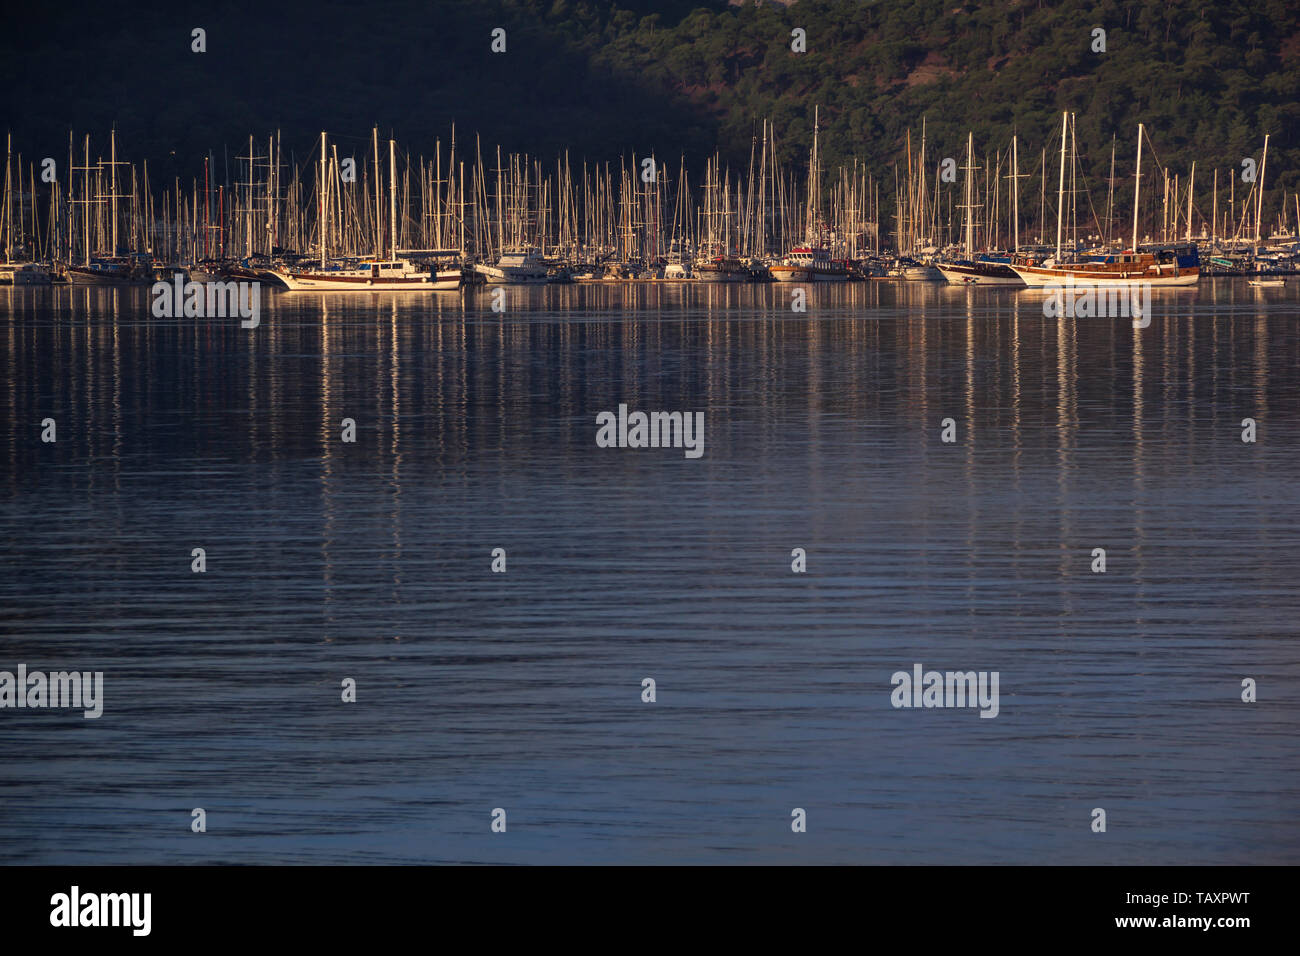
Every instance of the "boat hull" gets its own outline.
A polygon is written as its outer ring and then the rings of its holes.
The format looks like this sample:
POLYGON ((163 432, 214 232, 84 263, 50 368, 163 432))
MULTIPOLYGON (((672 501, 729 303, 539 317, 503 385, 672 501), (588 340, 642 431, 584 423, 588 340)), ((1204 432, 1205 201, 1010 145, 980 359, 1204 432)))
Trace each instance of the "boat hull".
POLYGON ((1010 275, 1002 275, 989 270, 981 270, 980 268, 953 264, 945 264, 936 266, 942 276, 949 284, 960 285, 970 285, 975 284, 991 286, 1008 286, 1023 287, 1026 283, 1007 266, 1010 275))
POLYGON ((119 287, 146 285, 153 281, 151 277, 144 277, 129 273, 119 273, 74 266, 68 266, 66 272, 67 280, 73 285, 119 287))
POLYGON ((475 270, 490 284, 514 285, 531 285, 546 284, 548 280, 548 274, 492 266, 478 265, 475 270))
POLYGON ((316 273, 312 272, 276 271, 271 274, 290 291, 337 292, 404 292, 427 291, 455 291, 461 286, 460 272, 432 275, 424 275, 417 278, 397 277, 332 276, 328 272, 316 273))
POLYGON ((783 265, 772 265, 769 270, 774 280, 778 282, 836 282, 845 281, 849 278, 847 270, 841 271, 824 271, 806 267, 783 265))
POLYGON ((32 263, 9 263, 0 265, 0 285, 25 286, 42 286, 51 284, 52 278, 48 270, 43 266, 32 263))
POLYGON ((1147 285, 1165 287, 1179 287, 1194 286, 1199 282, 1200 272, 1199 267, 1183 268, 1172 268, 1164 270, 1138 269, 1123 271, 1111 271, 1091 270, 1087 268, 1041 267, 1013 265, 1012 269, 1030 287, 1070 284, 1077 286, 1118 286, 1147 285))

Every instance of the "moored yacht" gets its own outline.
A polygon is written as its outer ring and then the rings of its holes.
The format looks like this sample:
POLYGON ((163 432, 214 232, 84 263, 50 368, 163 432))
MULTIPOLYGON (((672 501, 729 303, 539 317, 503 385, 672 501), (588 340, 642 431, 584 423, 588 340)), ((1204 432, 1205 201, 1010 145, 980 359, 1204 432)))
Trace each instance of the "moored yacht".
POLYGON ((1058 191, 1058 210, 1056 255, 1039 264, 1033 259, 1010 266, 1031 287, 1066 284, 1101 286, 1124 286, 1136 284, 1167 287, 1196 285, 1200 277, 1199 249, 1194 242, 1173 246, 1153 247, 1151 252, 1141 252, 1139 245, 1139 222, 1144 125, 1139 123, 1138 134, 1132 241, 1129 249, 1118 253, 1080 256, 1068 261, 1062 261, 1062 219, 1064 203, 1065 152, 1068 114, 1063 114, 1060 187, 1058 191))
MULTIPOLYGON (((382 247, 379 230, 375 234, 375 255, 368 260, 328 260, 324 228, 320 230, 319 265, 300 265, 272 270, 257 270, 248 263, 239 264, 237 274, 246 274, 256 280, 264 274, 281 282, 290 291, 342 292, 347 291, 451 291, 459 288, 462 280, 461 266, 439 265, 437 260, 458 259, 460 250, 398 250, 397 180, 395 142, 389 139, 389 240, 386 251, 382 247), (418 263, 398 252, 418 254, 422 261, 418 263), (424 264, 423 260, 431 260, 434 264, 424 264)), ((321 136, 321 168, 323 181, 325 165, 325 137, 321 136)), ((322 197, 322 222, 328 217, 328 195, 322 197)), ((232 274, 230 267, 221 270, 226 274, 232 274)))
POLYGON ((1014 264, 1010 267, 1030 287, 1071 283, 1077 285, 1113 286, 1140 283, 1155 286, 1194 286, 1200 278, 1199 252, 1193 243, 1184 249, 1165 248, 1153 252, 1125 251, 1120 253, 1087 257, 1077 261, 1061 263, 1051 258, 1040 264, 1031 259, 1023 264, 1014 264))
MULTIPOLYGON (((946 281, 951 284, 974 284, 1020 286, 1025 284, 1010 267, 1011 257, 979 256, 975 255, 974 182, 972 174, 975 170, 974 162, 973 133, 969 133, 966 154, 965 200, 962 206, 964 213, 964 258, 949 262, 936 262, 935 266, 946 281)), ((1012 179, 1013 185, 1018 184, 1018 158, 1016 148, 1016 141, 1013 136, 1012 153, 1012 162, 1017 165, 1012 179)), ((1018 189, 1013 194, 1013 206, 1018 209, 1018 189)), ((1020 247, 1017 222, 1016 248, 1020 247)))
POLYGON ((719 255, 698 264, 695 270, 698 281, 721 283, 742 282, 752 281, 753 275, 749 267, 738 258, 734 256, 723 256, 719 255))
POLYGON ((790 254, 780 262, 771 266, 770 271, 773 278, 780 282, 837 281, 846 281, 849 275, 848 269, 844 262, 831 259, 829 251, 823 248, 799 247, 791 250, 790 254))
POLYGON ((319 268, 315 266, 272 271, 289 291, 450 291, 459 288, 461 279, 461 268, 440 269, 428 266, 419 266, 407 259, 399 258, 386 261, 363 261, 319 268))
POLYGON ((1025 282, 1016 273, 1007 261, 980 259, 965 259, 952 262, 936 262, 936 267, 949 284, 966 284, 1024 286, 1025 282))
POLYGON ((105 257, 92 259, 80 265, 68 264, 65 271, 68 282, 77 285, 119 286, 148 284, 153 281, 152 264, 146 264, 144 260, 132 257, 105 257))
POLYGON ((933 272, 929 266, 909 257, 901 257, 889 268, 888 275, 894 278, 900 278, 911 281, 928 281, 934 278, 933 272))
POLYGON ((819 141, 819 107, 814 107, 813 137, 809 155, 805 237, 803 245, 793 248, 780 262, 770 265, 767 270, 773 280, 783 282, 846 281, 850 275, 845 261, 832 259, 830 251, 821 244, 833 234, 821 215, 821 175, 819 141))
POLYGON ((476 271, 485 277, 487 282, 502 284, 541 284, 547 282, 549 269, 545 261, 533 249, 503 253, 494 265, 480 263, 475 266, 476 271))
POLYGON ((49 270, 43 265, 35 262, 6 262, 0 264, 0 285, 27 286, 50 285, 52 280, 49 270))

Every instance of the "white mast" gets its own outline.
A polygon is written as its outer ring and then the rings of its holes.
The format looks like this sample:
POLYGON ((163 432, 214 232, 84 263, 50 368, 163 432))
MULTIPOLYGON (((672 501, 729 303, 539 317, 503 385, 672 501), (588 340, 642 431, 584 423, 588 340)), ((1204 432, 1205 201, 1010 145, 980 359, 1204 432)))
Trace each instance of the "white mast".
POLYGON ((1138 133, 1137 165, 1133 220, 1132 251, 1136 254, 1138 247, 1138 219, 1141 173, 1141 161, 1143 132, 1144 126, 1140 123, 1138 133))
POLYGON ((1058 216, 1055 259, 1059 262, 1061 257, 1063 204, 1063 196, 1065 169, 1066 136, 1067 132, 1068 114, 1063 112, 1062 140, 1061 145, 1059 182, 1058 187, 1058 216))
POLYGON ((923 114, 922 134, 917 166, 916 201, 916 210, 913 218, 914 230, 914 239, 918 242, 931 238, 926 203, 925 157, 926 147, 926 116, 923 114))
POLYGON ((4 242, 5 263, 10 263, 10 248, 12 244, 12 209, 11 194, 12 190, 10 169, 12 146, 12 133, 8 133, 7 142, 5 181, 5 191, 4 242))
POLYGON ((89 134, 85 135, 85 146, 83 174, 84 220, 85 239, 84 252, 84 264, 89 267, 91 260, 91 228, 90 215, 89 134))
POLYGON ((1262 200, 1269 134, 1265 135, 1263 155, 1260 166, 1259 179, 1256 185, 1257 195, 1255 223, 1256 234, 1255 238, 1256 244, 1260 243, 1262 236, 1261 222, 1262 200))
POLYGON ((1187 219, 1186 238, 1189 242, 1192 238, 1192 222, 1193 194, 1195 179, 1195 161, 1193 161, 1190 176, 1187 204, 1187 219))
POLYGON ((815 105, 814 124, 814 136, 810 159, 808 209, 808 221, 806 225, 806 242, 812 247, 818 243, 815 232, 819 196, 818 145, 819 117, 819 105, 815 105))
POLYGON ((111 237, 112 245, 110 255, 116 256, 118 247, 117 238, 117 229, 118 225, 117 218, 116 167, 115 136, 115 125, 111 131, 111 158, 110 162, 111 176, 111 191, 110 195, 111 213, 111 237))
POLYGON ((972 183, 973 161, 973 132, 968 132, 967 163, 965 170, 965 200, 963 208, 965 212, 964 229, 965 258, 973 260, 974 254, 973 250, 974 242, 973 234, 974 226, 972 219, 972 183))
POLYGON ((390 137, 390 229, 392 256, 392 261, 396 261, 398 236, 396 212, 396 187, 395 164, 395 141, 390 137))
POLYGON ((320 248, 321 268, 324 269, 326 265, 326 236, 327 216, 326 143, 326 134, 323 130, 321 137, 321 151, 320 194, 320 219, 318 224, 320 240, 320 248))
POLYGON ((249 176, 245 215, 246 223, 246 240, 245 255, 251 255, 253 251, 253 196, 254 192, 253 175, 254 139, 250 134, 249 141, 249 176))
POLYGON ((376 260, 382 259, 382 241, 381 237, 382 211, 378 142, 376 125, 372 131, 373 152, 374 162, 373 169, 374 175, 375 217, 374 226, 374 256, 376 260))
POLYGON ((1013 134, 1012 152, 1013 156, 1013 210, 1014 252, 1018 253, 1019 240, 1018 235, 1019 214, 1018 209, 1018 143, 1017 136, 1013 134))

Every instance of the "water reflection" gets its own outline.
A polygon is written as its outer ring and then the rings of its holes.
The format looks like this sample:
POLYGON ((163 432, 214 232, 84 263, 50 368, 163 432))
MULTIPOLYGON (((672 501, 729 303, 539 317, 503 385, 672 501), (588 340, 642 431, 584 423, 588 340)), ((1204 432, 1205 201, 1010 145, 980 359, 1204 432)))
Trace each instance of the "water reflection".
POLYGON ((374 860, 984 862, 1294 862, 1296 665, 1294 565, 1300 347, 1295 296, 1216 279, 1188 292, 1156 293, 1153 323, 1042 317, 1041 293, 889 282, 810 289, 807 313, 791 310, 790 288, 660 284, 506 289, 506 311, 494 313, 489 292, 361 297, 268 294, 260 325, 152 318, 145 289, 0 289, 5 358, 0 616, 7 662, 104 668, 109 704, 98 723, 31 711, 4 713, 0 857, 31 862, 374 860), (998 720, 890 708, 888 675, 919 660, 925 666, 1001 670, 1004 698, 998 720), (618 407, 706 412, 706 455, 595 448, 595 414, 618 407), (1126 841, 1089 841, 1088 811, 1106 800, 1128 815, 1126 841), (191 806, 218 807, 228 823, 199 849, 183 838, 191 806), (818 823, 798 843, 783 842, 790 807, 813 805, 818 823), (1270 703, 1253 710, 1236 698, 1240 676, 1267 677, 1270 703), (512 842, 489 841, 484 807, 511 807, 512 842), (358 679, 358 705, 339 710, 342 677, 358 679), (640 704, 642 677, 658 678, 660 704, 640 704), (808 574, 790 573, 792 548, 808 549, 808 574), (508 574, 490 573, 492 548, 508 550, 508 574), (1093 547, 1107 548, 1107 574, 1089 572, 1093 547), (209 571, 192 574, 189 551, 206 547, 209 571), (1260 421, 1260 441, 1240 441, 1244 417, 1260 421), (44 417, 58 420, 58 443, 39 441, 44 417), (342 442, 342 419, 356 421, 356 443, 342 442), (959 440, 940 440, 950 416, 959 440))

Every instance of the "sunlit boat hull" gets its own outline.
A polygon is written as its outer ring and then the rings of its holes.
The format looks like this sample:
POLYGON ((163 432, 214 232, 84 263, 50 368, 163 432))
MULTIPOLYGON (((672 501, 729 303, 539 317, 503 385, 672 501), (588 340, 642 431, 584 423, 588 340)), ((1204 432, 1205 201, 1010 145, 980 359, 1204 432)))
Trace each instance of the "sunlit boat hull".
POLYGON ((780 282, 835 282, 846 281, 849 277, 847 269, 829 270, 822 270, 806 267, 779 264, 769 267, 773 280, 780 282))
POLYGON ((1015 265, 1011 267, 1027 286, 1034 287, 1070 284, 1078 286, 1127 286, 1138 284, 1165 287, 1195 286, 1199 282, 1200 274, 1199 267, 1184 268, 1172 267, 1162 270, 1160 266, 1143 269, 1121 270, 1098 270, 1086 268, 1086 263, 1071 267, 1036 267, 1015 265))
POLYGON ((44 266, 34 263, 6 263, 0 265, 0 285, 25 286, 39 286, 50 285, 52 280, 50 273, 44 266))
POLYGON ((336 277, 327 273, 289 272, 276 271, 272 274, 290 291, 372 292, 431 291, 453 291, 459 288, 461 281, 459 272, 446 276, 442 274, 425 276, 416 279, 398 278, 336 277))
POLYGON ((151 275, 142 275, 133 271, 77 266, 67 266, 66 275, 69 282, 74 285, 115 287, 145 285, 153 281, 151 275))
POLYGON ((1016 286, 1021 288, 1026 284, 1009 266, 998 263, 946 263, 935 266, 949 284, 960 285, 1016 286))

